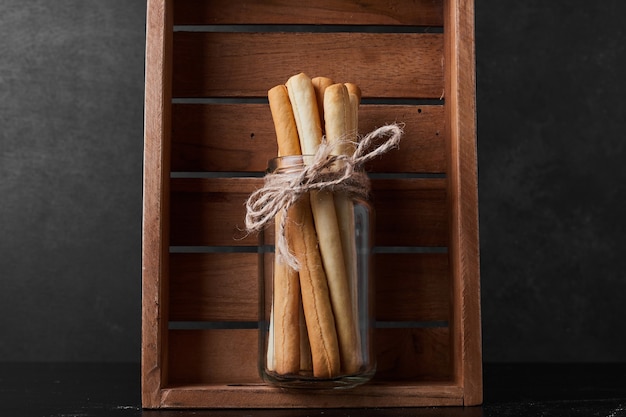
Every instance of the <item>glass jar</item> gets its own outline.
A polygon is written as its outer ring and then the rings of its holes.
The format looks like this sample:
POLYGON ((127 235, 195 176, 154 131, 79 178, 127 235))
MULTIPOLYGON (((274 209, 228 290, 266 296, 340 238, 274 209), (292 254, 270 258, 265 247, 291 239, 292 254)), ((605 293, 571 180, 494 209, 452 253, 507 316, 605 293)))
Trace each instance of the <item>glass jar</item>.
MULTIPOLYGON (((270 384, 285 388, 301 388, 324 389, 349 388, 365 383, 373 377, 376 367, 372 339, 374 319, 373 311, 372 236, 374 217, 372 207, 364 198, 357 198, 344 191, 311 190, 301 195, 289 209, 276 215, 274 223, 262 236, 260 271, 260 344, 259 367, 262 378, 270 384), (286 252, 281 252, 277 245, 282 238, 286 252)), ((267 173, 298 175, 305 165, 307 156, 286 156, 270 160, 267 173)))

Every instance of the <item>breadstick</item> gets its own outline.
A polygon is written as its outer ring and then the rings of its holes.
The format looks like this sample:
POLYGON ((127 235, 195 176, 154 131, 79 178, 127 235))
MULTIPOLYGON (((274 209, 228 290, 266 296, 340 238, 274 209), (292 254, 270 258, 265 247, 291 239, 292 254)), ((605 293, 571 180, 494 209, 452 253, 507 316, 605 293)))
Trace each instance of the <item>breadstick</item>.
MULTIPOLYGON (((300 266, 299 272, 302 302, 311 350, 313 373, 316 377, 328 378, 336 376, 340 370, 339 351, 334 319, 328 291, 328 285, 317 244, 317 237, 310 204, 308 198, 300 198, 289 211, 289 223, 296 225, 299 229, 297 233, 293 233, 291 244, 300 266)), ((291 78, 287 83, 287 89, 297 129, 298 135, 321 135, 321 126, 316 103, 310 99, 315 97, 310 79, 305 74, 300 74, 291 78), (303 121, 302 114, 308 114, 303 110, 311 105, 315 111, 315 117, 307 117, 303 121), (289 87, 302 82, 309 85, 310 89, 304 89, 297 87, 289 87)), ((290 140, 299 143, 302 148, 302 140, 291 138, 290 140)), ((290 146, 296 146, 293 142, 290 146)))
MULTIPOLYGON (((346 146, 344 149, 350 154, 354 153, 358 139, 358 127, 359 119, 358 115, 362 95, 361 90, 355 83, 345 83, 350 99, 350 105, 352 109, 352 118, 348 124, 348 140, 352 142, 353 146, 346 146)), ((342 246, 344 249, 344 256, 349 257, 355 260, 354 262, 347 261, 347 269, 349 277, 356 277, 356 244, 354 238, 346 238, 345 235, 354 236, 354 213, 352 209, 348 213, 342 212, 340 218, 344 225, 349 225, 351 230, 348 232, 342 231, 342 246)), ((352 300, 358 300, 358 285, 351 285, 352 300)), ((357 303, 353 303, 354 318, 358 324, 359 311, 359 307, 357 303)), ((361 346, 361 336, 359 331, 357 331, 358 345, 361 346)), ((354 278, 349 282, 352 284, 358 282, 354 278)))
MULTIPOLYGON (((279 374, 286 374, 297 373, 300 369, 300 323, 299 319, 300 303, 299 273, 274 256, 274 273, 272 309, 272 318, 270 322, 270 344, 268 344, 268 363, 273 367, 268 369, 273 370, 279 374)), ((279 156, 294 154, 301 154, 294 119, 285 85, 279 85, 268 91, 268 97, 277 139, 279 156)), ((285 231, 287 242, 291 241, 293 234, 293 225, 288 221, 285 231)), ((282 215, 280 212, 275 219, 276 237, 282 219, 282 215)))
MULTIPOLYGON (((362 95, 361 90, 355 83, 344 83, 348 91, 350 100, 350 106, 352 109, 352 118, 348 124, 347 122, 347 127, 348 131, 347 136, 348 141, 353 142, 350 144, 346 144, 343 150, 349 154, 354 153, 358 139, 358 123, 359 119, 358 114, 361 99, 362 95)), ((352 216, 350 221, 345 221, 349 224, 353 225, 352 216)), ((356 298, 356 289, 354 289, 353 294, 356 298)), ((356 256, 355 249, 353 248, 354 256, 356 256)), ((355 241, 351 241, 353 247, 355 241)))
MULTIPOLYGON (((311 192, 311 205, 319 242, 323 265, 326 273, 332 306, 336 324, 343 371, 349 373, 356 372, 360 366, 358 343, 347 273, 342 246, 341 234, 333 195, 327 191, 311 192)), ((302 150, 308 153, 315 153, 321 142, 321 132, 305 129, 301 129, 298 120, 309 120, 317 118, 316 102, 312 100, 314 89, 311 82, 300 76, 295 82, 287 84, 293 107, 302 150), (296 102, 294 107, 294 100, 301 100, 296 102)), ((345 134, 346 111, 342 105, 330 108, 330 112, 325 115, 326 125, 331 129, 337 129, 336 123, 341 123, 341 135, 345 134), (341 108, 341 115, 336 114, 336 108, 341 108)), ((348 91, 342 84, 338 84, 345 93, 345 100, 347 104, 347 111, 350 112, 348 91)), ((345 209, 351 209, 350 201, 343 197, 345 209)), ((324 100, 325 104, 328 91, 334 87, 330 86, 325 89, 324 100)))
POLYGON ((268 98, 276 134, 278 149, 278 156, 295 155, 300 155, 301 151, 296 124, 286 85, 277 85, 268 91, 268 98))
POLYGON ((362 97, 362 93, 360 88, 357 84, 347 82, 349 83, 344 83, 344 84, 348 90, 349 94, 352 95, 354 94, 356 97, 356 102, 357 106, 359 105, 362 97))
MULTIPOLYGON (((332 303, 337 325, 342 368, 345 373, 353 373, 358 371, 361 365, 361 353, 357 328, 356 305, 356 298, 352 294, 351 282, 356 279, 354 266, 356 261, 353 210, 353 203, 346 194, 336 193, 334 201, 339 230, 341 247, 344 260, 344 275, 338 275, 332 285, 329 279, 332 303)), ((348 91, 344 84, 334 84, 326 89, 324 99, 324 109, 326 116, 326 137, 330 144, 341 140, 342 146, 332 148, 335 154, 349 154, 353 144, 342 145, 351 135, 354 123, 353 112, 348 91)))
POLYGON ((289 78, 286 84, 295 120, 300 142, 301 150, 304 155, 314 155, 321 142, 322 136, 322 129, 314 86, 310 78, 305 73, 300 73, 289 78))
POLYGON ((290 221, 299 227, 299 232, 295 234, 293 241, 294 253, 300 264, 299 272, 302 302, 312 356, 313 373, 315 377, 328 378, 338 375, 340 370, 340 357, 334 318, 331 305, 327 281, 317 245, 317 239, 309 202, 305 199, 300 199, 292 207, 290 211, 290 221))
POLYGON ((270 323, 268 333, 269 333, 268 338, 266 357, 266 368, 270 371, 275 371, 275 363, 274 358, 275 360, 274 347, 274 307, 272 302, 270 314, 270 323))
MULTIPOLYGON (((352 112, 352 117, 348 126, 347 125, 348 133, 348 140, 352 142, 356 145, 358 138, 358 111, 362 95, 360 88, 356 84, 352 83, 345 83, 346 88, 348 92, 350 100, 350 105, 352 112)), ((347 150, 350 154, 354 153, 355 147, 347 148, 347 150)))
POLYGON ((306 373, 310 373, 313 369, 312 364, 312 359, 311 350, 303 308, 301 302, 300 309, 300 370, 306 373))
POLYGON ((323 103, 324 92, 326 88, 334 83, 330 78, 326 77, 318 76, 311 79, 313 85, 316 97, 317 105, 320 116, 321 127, 322 129, 322 133, 324 133, 324 128, 325 124, 323 107, 324 109, 324 101, 323 103))

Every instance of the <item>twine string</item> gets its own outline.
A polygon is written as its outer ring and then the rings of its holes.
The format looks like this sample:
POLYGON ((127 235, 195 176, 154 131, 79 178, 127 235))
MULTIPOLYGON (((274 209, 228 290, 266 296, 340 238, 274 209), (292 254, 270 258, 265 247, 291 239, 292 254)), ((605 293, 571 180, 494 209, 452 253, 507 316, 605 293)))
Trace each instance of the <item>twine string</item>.
POLYGON ((310 164, 305 164, 300 170, 274 173, 268 173, 264 178, 264 186, 251 194, 246 203, 245 225, 248 233, 261 232, 280 212, 280 219, 276 239, 276 255, 279 259, 295 270, 299 270, 299 265, 295 256, 290 252, 286 237, 287 213, 290 207, 303 195, 311 191, 327 190, 333 192, 342 192, 354 197, 366 198, 370 190, 369 178, 361 168, 367 162, 399 146, 400 139, 403 133, 402 127, 395 123, 378 128, 364 136, 357 145, 352 155, 333 155, 333 150, 342 144, 341 140, 329 143, 325 140, 321 143, 310 164), (389 138, 376 146, 372 146, 374 140, 389 138))

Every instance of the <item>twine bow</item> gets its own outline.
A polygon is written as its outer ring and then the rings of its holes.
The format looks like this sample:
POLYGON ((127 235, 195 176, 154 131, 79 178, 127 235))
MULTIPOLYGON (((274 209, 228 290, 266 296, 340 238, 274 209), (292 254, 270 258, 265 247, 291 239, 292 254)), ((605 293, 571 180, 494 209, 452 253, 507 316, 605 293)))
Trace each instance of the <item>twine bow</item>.
POLYGON ((296 172, 276 173, 268 173, 264 179, 264 186, 251 194, 246 203, 246 228, 249 233, 262 231, 281 211, 281 217, 276 238, 276 255, 293 269, 298 270, 299 266, 296 258, 289 250, 285 233, 288 209, 304 194, 316 190, 340 191, 356 197, 367 197, 370 189, 369 178, 360 168, 367 162, 398 146, 404 130, 397 124, 391 124, 376 129, 366 135, 361 139, 352 155, 333 155, 332 152, 339 142, 331 143, 323 140, 311 162, 296 172), (377 138, 389 138, 371 149, 372 142, 377 138))

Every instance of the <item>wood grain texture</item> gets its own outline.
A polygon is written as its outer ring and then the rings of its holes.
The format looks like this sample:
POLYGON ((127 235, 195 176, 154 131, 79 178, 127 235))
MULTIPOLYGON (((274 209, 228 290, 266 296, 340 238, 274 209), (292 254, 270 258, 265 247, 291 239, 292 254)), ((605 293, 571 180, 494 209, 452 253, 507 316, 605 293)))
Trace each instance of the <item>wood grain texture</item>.
POLYGON ((452 351, 450 347, 450 333, 448 328, 417 328, 409 329, 403 328, 401 329, 376 329, 375 340, 377 355, 377 372, 374 380, 381 381, 400 381, 404 380, 417 381, 450 381, 453 373, 452 364, 452 351))
MULTIPOLYGON (((258 290, 259 256, 252 253, 172 253, 170 257, 169 320, 179 321, 258 321, 258 290)), ((374 254, 374 275, 376 283, 376 319, 391 322, 409 321, 420 322, 450 320, 450 296, 447 254, 407 253, 374 254)), ((272 255, 266 261, 267 273, 271 274, 272 255)))
POLYGON ((445 6, 446 40, 446 105, 447 133, 450 159, 449 170, 449 210, 451 236, 450 247, 451 285, 454 296, 453 311, 454 321, 452 326, 455 357, 455 374, 464 388, 464 405, 474 405, 482 403, 482 355, 481 348, 479 260, 476 131, 474 25, 474 0, 449 0, 445 6))
MULTIPOLYGON (((267 168, 267 161, 276 155, 276 140, 270 112, 267 104, 174 104, 172 112, 172 171, 223 171, 262 172, 267 168)), ((359 112, 359 133, 365 134, 385 124, 395 122, 404 124, 404 133, 399 149, 390 151, 382 158, 378 158, 365 166, 368 172, 442 173, 446 171, 446 144, 444 138, 444 107, 436 105, 361 105, 359 112)))
POLYGON ((258 255, 253 253, 171 253, 170 258, 170 298, 169 319, 177 321, 257 321, 259 312, 258 302, 259 296, 258 255))
MULTIPOLYGON (((175 178, 171 180, 172 191, 171 214, 171 244, 175 246, 207 245, 212 246, 246 246, 258 244, 258 236, 254 234, 248 235, 244 232, 245 202, 251 192, 262 186, 262 178, 223 178, 211 179, 193 178, 189 179, 175 178)), ((444 247, 448 245, 446 205, 446 179, 373 179, 372 184, 372 198, 376 215, 375 229, 376 233, 375 244, 382 246, 435 246, 444 247)), ((273 236, 273 230, 268 230, 268 240, 273 236)))
POLYGON ((323 75, 332 79, 355 83, 371 97, 424 98, 440 98, 443 94, 443 35, 423 33, 401 34, 391 33, 229 33, 175 32, 174 37, 173 97, 264 97, 272 86, 285 82, 294 74, 304 72, 311 77, 323 75), (302 51, 311 51, 304 60, 302 51))
POLYGON ((231 384, 254 383, 262 382, 257 370, 258 344, 258 331, 254 329, 214 329, 210 330, 170 330, 169 347, 169 358, 170 370, 168 384, 173 385, 181 384, 218 383, 231 384))
POLYGON ((163 381, 167 379, 167 322, 160 319, 167 316, 167 289, 168 267, 167 258, 169 235, 168 227, 169 211, 169 151, 171 120, 169 111, 171 74, 168 70, 171 66, 171 12, 168 1, 150 0, 148 6, 146 37, 146 80, 144 130, 144 155, 142 259, 142 403, 147 407, 157 407, 160 401, 160 390, 163 381))
MULTIPOLYGON (((446 382, 421 382, 415 383, 399 381, 393 383, 372 383, 349 390, 339 390, 320 395, 313 395, 305 393, 286 393, 263 384, 206 384, 175 386, 163 390, 161 407, 168 408, 262 408, 318 408, 409 407, 456 406, 462 406, 462 389, 452 383, 446 382)), ((480 409, 467 409, 468 415, 479 416, 480 409)))
MULTIPOLYGON (((211 329, 209 330, 170 330, 169 345, 169 357, 170 369, 168 385, 205 384, 252 384, 261 382, 257 367, 258 332, 256 329, 211 329)), ((375 330, 374 340, 378 366, 376 382, 391 382, 399 380, 412 383, 428 381, 451 382, 451 356, 449 330, 445 328, 386 328, 375 330)))
POLYGON ((171 213, 171 245, 180 246, 206 245, 211 246, 254 246, 259 243, 257 234, 246 234, 245 229, 245 203, 250 194, 256 189, 262 187, 262 179, 258 178, 183 179, 171 179, 172 194, 171 213))
POLYGON ((448 243, 448 219, 446 213, 446 179, 379 179, 372 181, 372 201, 376 212, 375 235, 375 246, 428 246, 445 247, 448 243))
POLYGON ((439 26, 443 25, 443 0, 418 0, 413 2, 413 7, 406 8, 403 0, 362 2, 325 0, 313 2, 302 0, 277 0, 258 2, 251 2, 243 0, 221 0, 208 2, 204 0, 176 0, 174 4, 174 23, 178 25, 279 24, 315 24, 356 25, 380 25, 439 26))
POLYGON ((384 321, 446 321, 450 319, 450 299, 449 276, 447 254, 401 253, 383 253, 374 255, 375 272, 374 276, 376 288, 376 319, 384 321))

